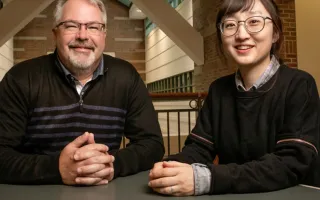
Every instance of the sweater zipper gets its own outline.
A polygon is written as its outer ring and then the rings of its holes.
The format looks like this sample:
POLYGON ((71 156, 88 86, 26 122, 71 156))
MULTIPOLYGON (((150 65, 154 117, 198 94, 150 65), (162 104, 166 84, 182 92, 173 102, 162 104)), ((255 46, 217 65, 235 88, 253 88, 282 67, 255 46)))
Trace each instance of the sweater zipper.
POLYGON ((83 90, 81 91, 79 97, 80 95, 79 105, 80 113, 83 113, 83 99, 84 91, 83 90))

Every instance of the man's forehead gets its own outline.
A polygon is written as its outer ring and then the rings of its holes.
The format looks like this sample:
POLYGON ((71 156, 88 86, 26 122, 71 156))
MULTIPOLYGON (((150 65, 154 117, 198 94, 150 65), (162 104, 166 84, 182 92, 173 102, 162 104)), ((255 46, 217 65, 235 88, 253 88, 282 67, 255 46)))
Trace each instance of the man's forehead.
POLYGON ((92 21, 99 22, 102 20, 102 13, 98 6, 93 5, 95 4, 89 3, 81 5, 77 5, 80 3, 73 3, 69 5, 65 5, 65 6, 62 10, 62 16, 61 18, 63 21, 68 20, 72 20, 83 23, 92 21))

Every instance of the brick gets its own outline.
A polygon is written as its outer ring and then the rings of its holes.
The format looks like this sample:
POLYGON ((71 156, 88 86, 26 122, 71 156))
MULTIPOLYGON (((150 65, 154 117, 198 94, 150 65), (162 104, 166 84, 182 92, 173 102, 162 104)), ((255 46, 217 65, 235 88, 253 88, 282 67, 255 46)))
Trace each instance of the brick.
POLYGON ((290 23, 283 22, 283 27, 286 27, 290 25, 290 23))
POLYGON ((296 28, 296 22, 293 22, 289 24, 289 27, 296 28))
POLYGON ((288 14, 288 17, 290 13, 291 14, 295 13, 295 10, 294 9, 288 9, 283 11, 285 12, 283 13, 288 14))
POLYGON ((286 54, 287 58, 295 58, 296 60, 297 56, 296 54, 287 54, 287 56, 286 54))
POLYGON ((145 60, 145 52, 117 52, 116 55, 116 57, 121 58, 127 60, 145 60))
POLYGON ((290 32, 283 32, 283 35, 286 36, 292 36, 290 32))
POLYGON ((117 52, 135 52, 136 49, 144 49, 145 47, 145 46, 144 42, 117 42, 113 40, 108 40, 107 42, 106 49, 104 50, 114 52, 117 54, 117 52))
POLYGON ((280 17, 285 18, 289 18, 290 14, 289 13, 285 13, 280 15, 282 16, 280 17))
POLYGON ((119 38, 141 38, 141 37, 143 38, 144 31, 135 31, 134 27, 133 29, 123 29, 119 28, 121 29, 109 29, 107 33, 107 37, 111 36, 115 36, 119 38))
POLYGON ((295 28, 287 27, 285 29, 286 32, 296 32, 296 28, 294 27, 295 28))
POLYGON ((286 40, 296 40, 296 37, 290 36, 285 37, 286 40))
POLYGON ((143 81, 147 80, 146 79, 146 74, 144 73, 139 73, 139 74, 143 81))
POLYGON ((288 18, 284 18, 283 21, 287 22, 291 23, 289 22, 295 23, 295 19, 288 18))
POLYGON ((145 63, 132 63, 132 64, 135 68, 137 71, 145 71, 145 63))

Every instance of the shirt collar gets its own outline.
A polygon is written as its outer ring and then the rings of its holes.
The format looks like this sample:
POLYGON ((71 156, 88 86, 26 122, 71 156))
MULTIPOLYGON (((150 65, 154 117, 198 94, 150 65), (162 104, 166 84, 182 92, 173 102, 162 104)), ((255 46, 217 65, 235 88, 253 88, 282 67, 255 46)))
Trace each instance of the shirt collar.
POLYGON ((243 91, 252 91, 257 89, 264 85, 267 81, 271 79, 271 78, 276 72, 280 66, 279 62, 275 56, 273 55, 271 59, 270 63, 267 68, 259 78, 253 85, 252 87, 247 90, 245 89, 242 77, 241 76, 239 69, 236 72, 235 77, 235 81, 237 89, 243 91))

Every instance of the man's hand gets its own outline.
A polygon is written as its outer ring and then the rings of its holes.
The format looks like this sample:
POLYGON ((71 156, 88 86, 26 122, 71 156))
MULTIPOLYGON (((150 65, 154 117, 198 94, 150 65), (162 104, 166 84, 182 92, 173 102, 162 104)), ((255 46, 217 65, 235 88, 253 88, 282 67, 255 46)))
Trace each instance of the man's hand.
MULTIPOLYGON (((89 178, 84 182, 80 182, 78 183, 76 178, 79 177, 78 169, 85 166, 86 162, 80 162, 75 159, 76 151, 81 148, 88 143, 92 142, 92 137, 94 136, 86 132, 67 145, 62 151, 59 158, 59 169, 62 179, 63 183, 69 185, 82 184, 89 185, 106 184, 107 182, 106 180, 100 177, 95 177, 89 178)), ((105 165, 100 163, 99 159, 95 162, 91 161, 87 162, 94 166, 89 167, 91 171, 96 172, 101 170, 105 168, 105 165)), ((93 155, 99 155, 104 154, 100 152, 107 152, 109 148, 105 145, 100 144, 96 144, 93 149, 97 152, 90 154, 93 155)))
POLYGON ((173 161, 168 162, 160 162, 155 164, 149 175, 150 181, 148 185, 155 191, 162 194, 177 196, 187 196, 194 195, 194 177, 193 170, 191 165, 173 161))
POLYGON ((95 184, 106 184, 113 179, 114 174, 114 170, 113 166, 114 158, 113 156, 108 154, 107 151, 100 151, 106 145, 92 143, 78 149, 74 155, 74 160, 78 161, 80 166, 77 170, 78 175, 76 179, 77 184, 89 185, 94 178, 102 178, 101 182, 95 184))

